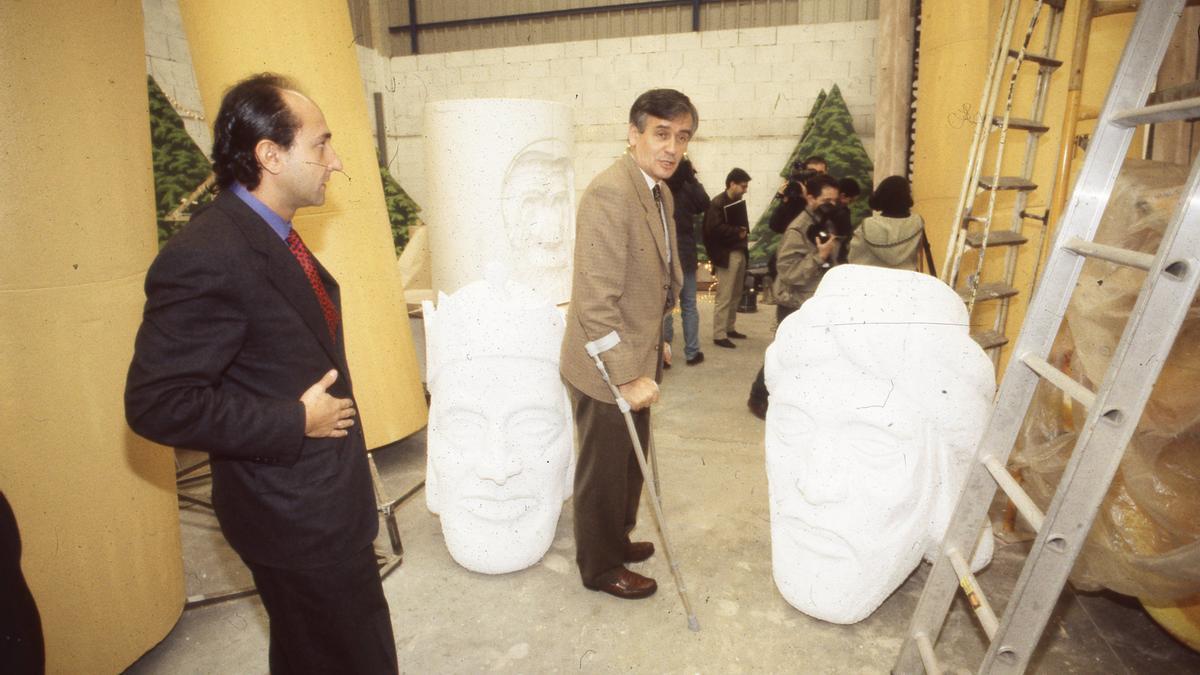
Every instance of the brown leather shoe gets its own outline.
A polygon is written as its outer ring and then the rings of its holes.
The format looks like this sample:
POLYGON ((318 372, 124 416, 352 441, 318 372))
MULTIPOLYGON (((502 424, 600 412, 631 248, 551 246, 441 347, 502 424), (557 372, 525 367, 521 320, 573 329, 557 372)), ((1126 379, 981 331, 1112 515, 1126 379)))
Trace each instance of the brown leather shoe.
POLYGON ((624 561, 627 563, 635 563, 644 561, 651 557, 655 551, 653 543, 648 541, 644 542, 626 542, 624 552, 624 561))
POLYGON ((623 567, 619 567, 604 574, 592 585, 584 584, 588 589, 604 592, 621 599, 639 599, 649 597, 655 593, 657 585, 654 579, 633 572, 623 567))

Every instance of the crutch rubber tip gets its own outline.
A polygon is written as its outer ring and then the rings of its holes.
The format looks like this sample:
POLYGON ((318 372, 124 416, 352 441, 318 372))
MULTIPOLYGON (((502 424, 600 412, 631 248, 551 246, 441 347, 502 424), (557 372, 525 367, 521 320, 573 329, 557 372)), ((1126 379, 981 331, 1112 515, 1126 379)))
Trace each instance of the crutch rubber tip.
POLYGON ((700 632, 700 627, 697 618, 694 616, 688 616, 688 627, 690 631, 695 632, 700 632))

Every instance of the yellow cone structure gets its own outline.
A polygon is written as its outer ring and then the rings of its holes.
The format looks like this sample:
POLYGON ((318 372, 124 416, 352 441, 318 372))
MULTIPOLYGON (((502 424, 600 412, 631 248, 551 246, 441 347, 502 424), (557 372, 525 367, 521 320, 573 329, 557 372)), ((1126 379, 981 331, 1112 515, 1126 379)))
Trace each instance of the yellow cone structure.
POLYGON ((340 282, 347 352, 368 448, 375 448, 404 437, 425 426, 427 412, 395 257, 347 5, 333 0, 273 0, 235 4, 214 0, 181 0, 181 10, 206 116, 214 121, 224 90, 250 74, 269 70, 290 77, 322 110, 333 133, 333 143, 350 178, 337 174, 331 178, 324 206, 300 211, 293 223, 324 265, 330 269, 340 282))
POLYGON ((48 672, 119 672, 168 634, 182 610, 184 591, 172 452, 134 436, 124 424, 123 386, 143 305, 143 276, 157 249, 141 4, 137 0, 91 3, 49 1, 0 3, 0 114, 6 129, 0 164, 0 400, 0 425, 4 438, 0 459, 0 486, 12 504, 23 537, 23 569, 39 608, 45 633, 48 672))

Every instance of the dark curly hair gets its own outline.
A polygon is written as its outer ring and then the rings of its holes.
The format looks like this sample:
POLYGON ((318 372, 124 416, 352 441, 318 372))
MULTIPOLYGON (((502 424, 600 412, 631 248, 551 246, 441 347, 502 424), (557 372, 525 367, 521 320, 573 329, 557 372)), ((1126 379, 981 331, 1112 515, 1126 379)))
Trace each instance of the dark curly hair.
POLYGON ((255 154, 255 147, 262 139, 268 139, 285 148, 289 148, 294 141, 300 122, 286 104, 281 92, 297 89, 287 78, 273 73, 261 73, 240 81, 225 93, 215 122, 212 156, 213 168, 218 186, 224 190, 237 181, 252 191, 259 185, 261 170, 255 154))
POLYGON ((912 197, 911 186, 908 180, 902 176, 895 175, 886 178, 880 182, 873 192, 868 201, 870 208, 889 217, 906 217, 910 215, 914 202, 912 197))

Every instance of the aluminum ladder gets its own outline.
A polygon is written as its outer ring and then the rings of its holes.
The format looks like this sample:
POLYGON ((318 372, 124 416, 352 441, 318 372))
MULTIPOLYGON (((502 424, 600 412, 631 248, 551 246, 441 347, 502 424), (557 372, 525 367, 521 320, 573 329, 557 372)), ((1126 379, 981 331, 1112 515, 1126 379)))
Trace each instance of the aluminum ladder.
POLYGON ((1003 8, 980 105, 974 136, 942 268, 942 280, 958 290, 972 315, 978 302, 994 301, 1000 303, 990 329, 972 329, 972 337, 989 352, 995 364, 999 361, 1000 348, 1009 342, 1005 334, 1009 303, 1018 292, 1014 285, 1019 247, 1029 241, 1022 231, 1026 220, 1039 221, 1044 234, 1047 215, 1026 209, 1031 193, 1039 188, 1032 178, 1041 135, 1050 129, 1043 121, 1051 76, 1063 63, 1055 58, 1065 0, 1007 0, 1003 8), (1031 100, 1026 104, 1028 117, 1014 117, 1018 79, 1025 65, 1037 66, 1037 74, 1031 100), (1010 131, 1024 132, 1024 148, 1019 176, 1001 176, 1010 131), (983 282, 985 253, 993 246, 1006 249, 1003 280, 983 282), (1002 192, 1016 192, 1008 229, 993 228, 997 199, 1002 192), (959 284, 963 258, 968 248, 977 252, 974 272, 967 277, 965 286, 959 284), (1024 5, 1033 5, 1023 32, 1014 34, 1019 12, 1024 5), (1043 43, 1038 49, 1030 48, 1040 23, 1045 26, 1043 43), (994 150, 988 153, 992 133, 997 135, 994 150))
POLYGON ((1185 0, 1141 1, 1131 32, 1041 279, 1032 301, 940 551, 922 593, 893 671, 897 673, 941 672, 933 648, 958 586, 963 589, 990 642, 979 673, 1021 673, 1027 666, 1062 589, 1200 283, 1200 160, 1193 164, 1186 188, 1155 255, 1094 243, 1093 239, 1137 125, 1200 117, 1200 98, 1144 106, 1185 0), (1094 392, 1046 362, 1083 264, 1089 257, 1147 271, 1147 276, 1100 387, 1094 392), (1057 490, 1044 515, 1004 469, 1040 378, 1054 384, 1089 411, 1057 490), (1038 533, 1002 616, 998 618, 967 564, 998 484, 1038 533))

